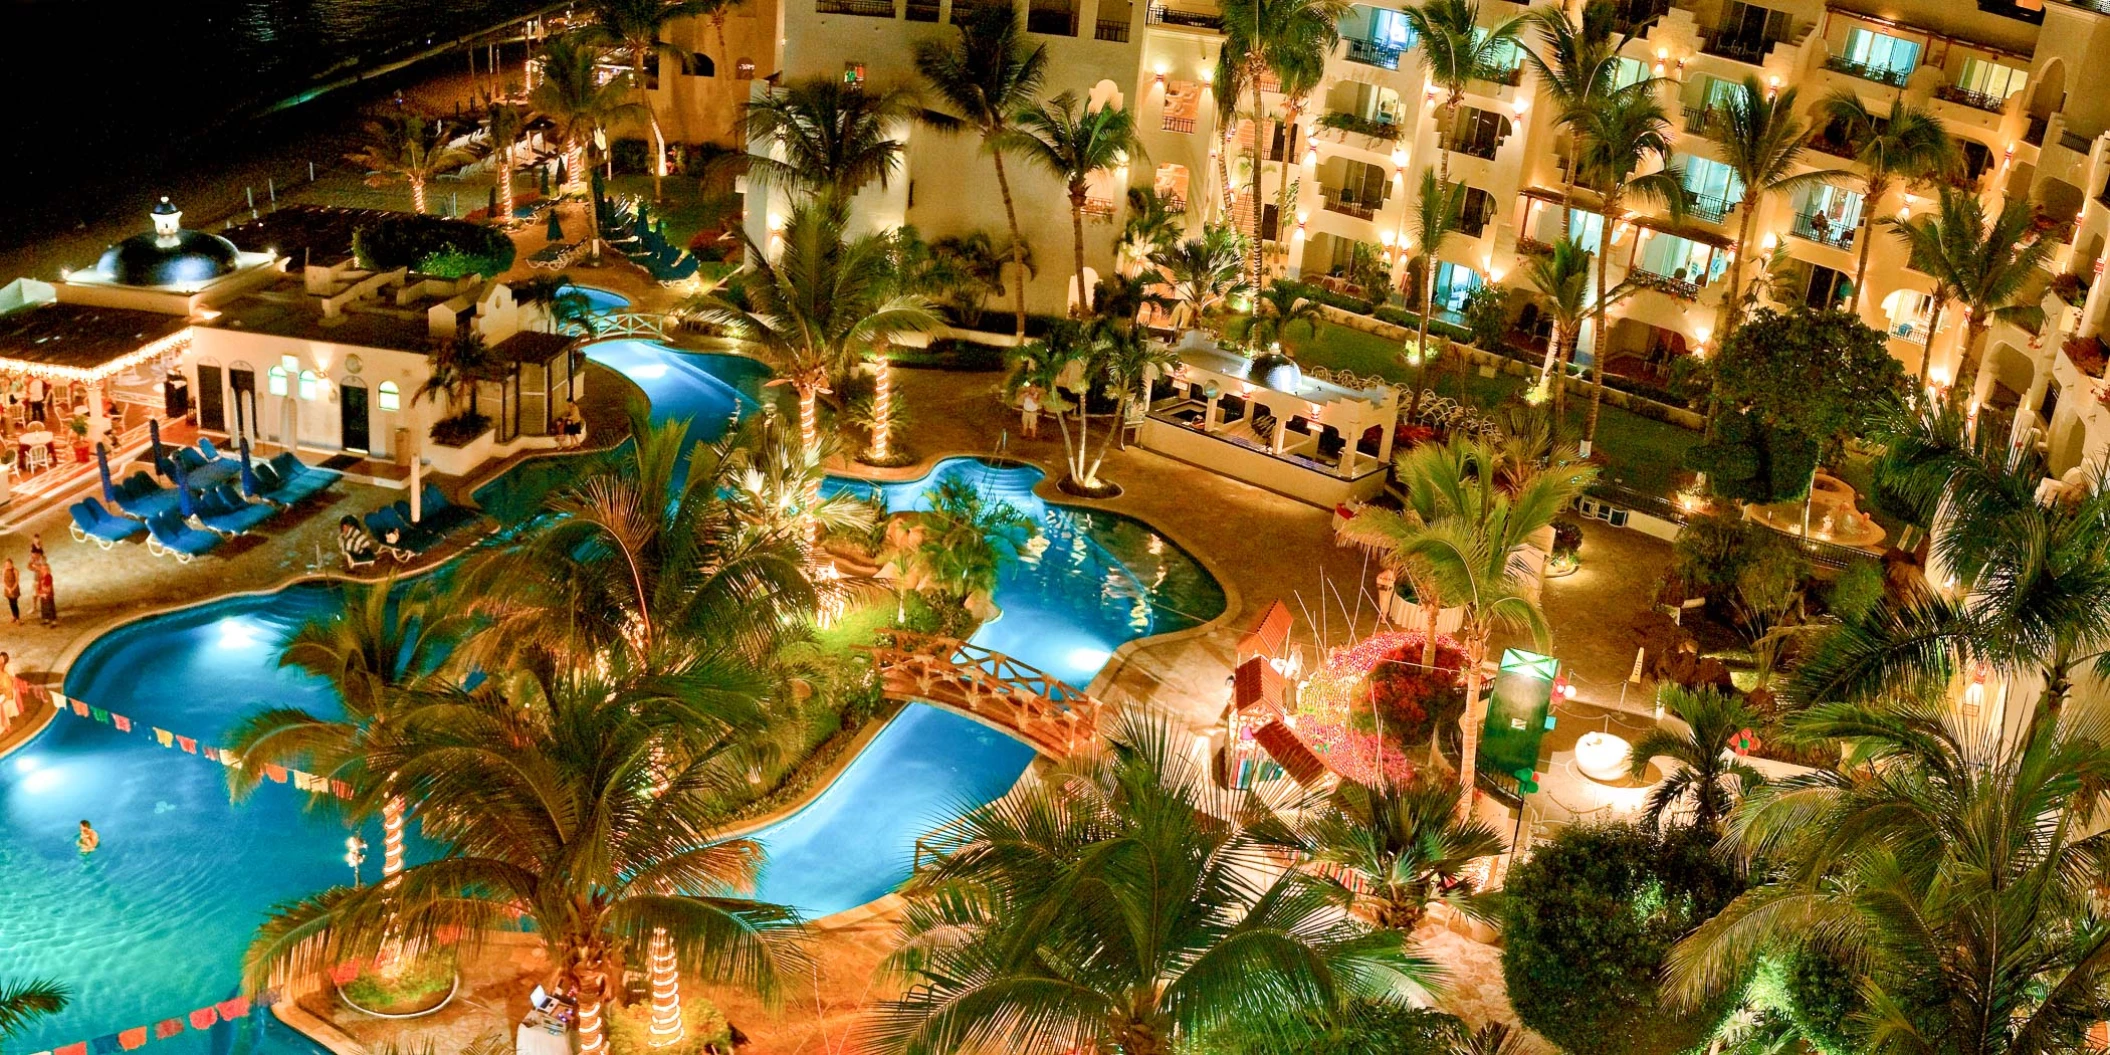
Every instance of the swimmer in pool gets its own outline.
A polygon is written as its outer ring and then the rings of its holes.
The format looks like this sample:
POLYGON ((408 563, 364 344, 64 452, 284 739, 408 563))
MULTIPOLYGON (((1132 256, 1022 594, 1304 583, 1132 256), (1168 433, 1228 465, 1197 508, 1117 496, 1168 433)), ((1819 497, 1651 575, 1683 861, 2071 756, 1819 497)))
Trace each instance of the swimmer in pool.
POLYGON ((80 830, 77 839, 77 847, 82 854, 92 853, 99 847, 100 835, 92 827, 89 821, 84 819, 80 823, 80 830))

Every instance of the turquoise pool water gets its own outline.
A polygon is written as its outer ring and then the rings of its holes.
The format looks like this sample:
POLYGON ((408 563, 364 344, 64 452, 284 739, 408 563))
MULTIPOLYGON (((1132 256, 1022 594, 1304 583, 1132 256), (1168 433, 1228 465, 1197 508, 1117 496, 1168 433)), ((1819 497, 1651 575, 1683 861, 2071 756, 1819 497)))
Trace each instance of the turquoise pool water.
POLYGON ((573 284, 572 288, 585 298, 589 310, 597 314, 604 314, 620 311, 631 306, 632 302, 626 295, 613 291, 591 286, 573 284))
MULTIPOLYGON (((0 979, 54 977, 76 988, 75 1006, 10 1042, 8 1050, 26 1054, 179 1015, 235 992, 240 954, 269 905, 345 880, 345 826, 325 813, 308 812, 292 788, 268 784, 241 805, 229 804, 223 771, 215 763, 64 716, 31 745, 0 762, 0 979), (84 859, 73 848, 74 825, 84 817, 104 833, 103 849, 84 859)), ((1037 517, 1050 544, 1032 563, 1008 571, 995 596, 1005 615, 978 633, 978 640, 1083 686, 1122 641, 1197 624, 1222 611, 1222 591, 1192 559, 1135 520, 1045 504, 1030 494, 1039 470, 952 458, 923 480, 880 487, 892 508, 912 508, 938 479, 959 475, 1037 517)), ((770 854, 758 894, 820 916, 868 902, 896 887, 911 871, 915 839, 958 808, 988 801, 1012 786, 1032 756, 1022 743, 965 717, 920 704, 905 709, 807 808, 756 833, 770 854)), ((133 719, 218 743, 236 716, 268 702, 328 710, 336 704, 325 684, 275 666, 279 644, 291 627, 337 603, 330 586, 306 584, 133 622, 96 639, 69 670, 65 691, 133 719)), ((655 418, 692 417, 700 431, 721 430, 736 408, 753 404, 761 367, 740 357, 691 355, 637 341, 595 345, 590 354, 633 377, 654 401, 655 418)), ((152 1043, 148 1055, 315 1055, 315 1048, 262 1013, 239 1022, 152 1043)), ((566 475, 568 455, 526 462, 534 477, 479 489, 476 498, 527 501, 566 475)), ((365 879, 379 874, 379 833, 369 827, 365 879)), ((869 486, 832 480, 830 488, 869 486)))

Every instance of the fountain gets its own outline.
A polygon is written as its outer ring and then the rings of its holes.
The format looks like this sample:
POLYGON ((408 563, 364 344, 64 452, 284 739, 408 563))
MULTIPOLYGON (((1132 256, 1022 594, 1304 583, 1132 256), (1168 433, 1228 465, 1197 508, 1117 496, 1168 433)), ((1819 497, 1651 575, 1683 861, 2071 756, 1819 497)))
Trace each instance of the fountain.
MULTIPOLYGON (((1856 509, 1856 491, 1844 482, 1826 473, 1819 472, 1814 475, 1807 510, 1810 537, 1840 545, 1859 548, 1873 548, 1885 538, 1886 531, 1867 514, 1856 509)), ((1763 505, 1750 503, 1744 507, 1745 516, 1777 531, 1796 536, 1803 534, 1805 503, 1800 499, 1763 505)))

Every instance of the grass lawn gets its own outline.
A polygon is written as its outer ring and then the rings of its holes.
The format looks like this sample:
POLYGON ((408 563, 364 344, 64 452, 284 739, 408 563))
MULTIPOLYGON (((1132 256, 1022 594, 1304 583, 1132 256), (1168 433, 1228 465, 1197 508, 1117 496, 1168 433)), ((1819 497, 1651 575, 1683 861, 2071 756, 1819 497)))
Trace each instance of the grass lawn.
POLYGON ((664 217, 667 224, 666 237, 671 244, 686 247, 698 231, 717 226, 727 202, 723 196, 706 196, 701 181, 681 176, 667 176, 664 181, 665 201, 653 202, 653 178, 648 175, 617 175, 608 185, 611 196, 634 196, 647 202, 651 217, 664 217))
MULTIPOLYGON (((1700 441, 1699 432, 1606 405, 1601 410, 1597 446, 1611 464, 1604 479, 1652 494, 1670 494, 1686 451, 1700 441)), ((1284 342, 1301 363, 1399 382, 1411 381, 1411 371, 1399 358, 1399 345, 1382 337, 1330 323, 1321 323, 1313 336, 1299 331, 1284 342)), ((1506 374, 1485 377, 1472 373, 1464 379, 1466 401, 1489 410, 1520 392, 1526 379, 1506 374)), ((1588 387, 1579 385, 1570 389, 1565 435, 1579 436, 1587 417, 1588 387)), ((1441 393, 1457 396, 1457 375, 1446 372, 1434 378, 1430 387, 1441 393)))

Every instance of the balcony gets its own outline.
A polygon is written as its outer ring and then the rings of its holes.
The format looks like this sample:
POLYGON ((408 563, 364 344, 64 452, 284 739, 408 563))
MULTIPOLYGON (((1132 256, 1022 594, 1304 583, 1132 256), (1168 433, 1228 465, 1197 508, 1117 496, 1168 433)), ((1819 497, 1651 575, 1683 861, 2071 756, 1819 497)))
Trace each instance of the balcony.
POLYGON ((1358 196, 1336 189, 1322 188, 1325 210, 1349 216, 1366 221, 1374 220, 1377 210, 1381 205, 1382 201, 1372 202, 1358 200, 1358 196))
POLYGON ((1887 336, 1892 339, 1902 340, 1915 345, 1925 345, 1930 337, 1929 320, 1926 316, 1915 316, 1891 321, 1886 331, 1887 336))
POLYGON ((1876 83, 1899 88, 1904 87, 1911 71, 1859 62, 1842 56, 1833 56, 1827 60, 1826 65, 1829 69, 1876 83))
POLYGON ((820 14, 840 14, 873 17, 891 18, 895 16, 895 7, 891 0, 816 0, 816 12, 820 14))
POLYGON ((1522 66, 1508 66, 1484 65, 1475 70, 1473 75, 1474 79, 1494 84, 1510 86, 1519 86, 1522 78, 1522 66))
POLYGON ((1765 54, 1782 41, 1762 38, 1756 39, 1719 31, 1707 37, 1702 49, 1704 53, 1725 58, 1755 66, 1762 65, 1765 54))
POLYGON ((908 0, 905 12, 907 21, 937 23, 940 19, 940 6, 937 0, 908 0))
POLYGON ((1385 142, 1396 142, 1402 135, 1400 124, 1367 118, 1355 114, 1337 111, 1328 111, 1320 116, 1317 123, 1321 129, 1361 135, 1385 142))
POLYGON ((1480 136, 1451 145, 1451 149, 1455 152, 1487 160, 1493 160, 1500 145, 1500 140, 1492 136, 1480 136))
POLYGON ((1113 199, 1100 197, 1086 197, 1082 211, 1084 216, 1090 219, 1106 221, 1110 221, 1116 213, 1117 204, 1113 199))
POLYGON ((1347 42, 1347 57, 1349 61, 1389 70, 1398 70, 1404 49, 1374 41, 1352 39, 1347 42))
POLYGON ((1061 3, 1034 2, 1029 6, 1026 18, 1026 27, 1029 32, 1047 35, 1075 36, 1077 27, 1077 13, 1075 8, 1061 3))
POLYGON ((1197 119, 1193 116, 1180 116, 1172 114, 1165 114, 1162 120, 1161 126, 1163 131, 1186 134, 1194 133, 1197 119))
POLYGON ((1629 278, 1637 285, 1656 290, 1687 301, 1697 300, 1700 290, 1699 285, 1691 280, 1660 275, 1636 265, 1629 272, 1629 278))
POLYGON ((1935 90, 1936 98, 1996 114, 2004 112, 2006 99, 1954 85, 1942 85, 1935 90))
POLYGON ((1717 138, 1724 120, 1722 111, 1711 107, 1687 106, 1684 110, 1684 124, 1688 133, 1710 138, 1717 138))
POLYGON ((1147 10, 1147 22, 1151 25, 1163 25, 1220 32, 1222 28, 1221 13, 1184 10, 1168 7, 1163 4, 1152 4, 1147 10))
POLYGON ((1118 20, 1101 18, 1096 20, 1094 35, 1095 40, 1112 42, 1127 43, 1130 39, 1130 24, 1126 19, 1118 20))
POLYGON ((1516 251, 1521 254, 1537 256, 1549 256, 1553 251, 1553 246, 1549 243, 1527 235, 1519 235, 1516 242, 1516 251))
POLYGON ((1850 250, 1855 240, 1855 228, 1833 220, 1821 213, 1797 212, 1789 231, 1793 236, 1841 250, 1850 250))
POLYGON ((1736 207, 1740 200, 1730 200, 1722 196, 1693 193, 1688 196, 1687 209, 1688 215, 1710 222, 1719 223, 1736 207))
POLYGON ((2093 139, 2063 128, 2058 140, 2061 146, 2074 152, 2087 156, 2092 153, 2093 139))
POLYGON ((1166 194, 1160 196, 1159 200, 1161 205, 1168 214, 1181 215, 1185 213, 1187 208, 1187 200, 1179 194, 1166 194))
POLYGON ((2031 116, 2028 120, 2023 140, 2028 145, 2041 147, 2045 135, 2048 127, 2048 116, 2031 116))
POLYGON ((1626 0, 1616 5, 1612 28, 1614 35, 1641 35, 1654 22, 1667 14, 1672 8, 1671 0, 1626 0))

